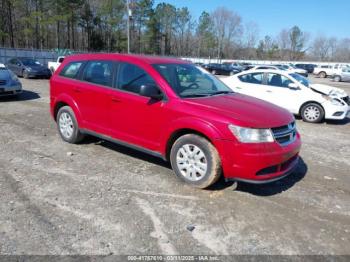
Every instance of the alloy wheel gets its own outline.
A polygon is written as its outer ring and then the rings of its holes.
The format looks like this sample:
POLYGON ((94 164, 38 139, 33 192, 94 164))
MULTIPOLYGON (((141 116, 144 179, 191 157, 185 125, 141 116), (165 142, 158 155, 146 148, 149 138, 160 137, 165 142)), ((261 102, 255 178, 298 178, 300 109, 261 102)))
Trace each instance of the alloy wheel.
POLYGON ((72 137, 74 130, 74 125, 73 121, 71 117, 68 113, 64 112, 60 115, 59 120, 59 128, 61 133, 66 139, 70 139, 72 137))

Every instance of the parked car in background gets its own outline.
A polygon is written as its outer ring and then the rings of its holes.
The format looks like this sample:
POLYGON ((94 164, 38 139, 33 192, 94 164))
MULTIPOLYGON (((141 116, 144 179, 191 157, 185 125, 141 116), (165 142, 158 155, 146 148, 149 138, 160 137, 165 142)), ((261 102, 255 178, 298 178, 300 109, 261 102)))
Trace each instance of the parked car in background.
POLYGON ((341 69, 340 69, 335 74, 334 73, 332 77, 335 82, 350 82, 350 67, 345 67, 341 69))
POLYGON ((341 120, 347 117, 350 112, 350 100, 348 95, 344 90, 326 85, 317 84, 313 84, 306 78, 296 73, 291 73, 287 71, 277 70, 258 70, 254 71, 246 71, 221 80, 234 91, 261 99, 272 103, 282 107, 288 110, 295 115, 300 115, 304 121, 316 123, 320 122, 324 119, 330 119, 341 120))
POLYGON ((240 71, 243 71, 243 68, 241 64, 236 62, 224 62, 221 64, 225 65, 230 66, 234 68, 235 68, 240 71))
POLYGON ((273 65, 275 66, 280 70, 288 71, 290 73, 296 73, 305 77, 308 77, 308 71, 307 71, 303 69, 297 68, 294 66, 290 64, 277 64, 273 65))
POLYGON ((55 62, 48 62, 48 67, 52 73, 55 71, 64 60, 65 57, 63 56, 59 56, 55 62))
POLYGON ((312 64, 298 63, 299 64, 295 64, 296 69, 297 68, 306 70, 309 74, 312 74, 314 72, 314 68, 318 66, 316 64, 312 64))
POLYGON ((58 131, 64 141, 71 143, 79 143, 87 133, 142 151, 169 161, 176 175, 185 182, 194 187, 205 188, 215 183, 223 173, 226 180, 260 183, 275 181, 292 173, 297 168, 301 143, 299 134, 296 129, 294 117, 287 110, 255 98, 234 93, 224 84, 204 69, 182 60, 166 58, 113 54, 84 54, 67 57, 50 80, 50 97, 51 113, 57 124, 58 131))
POLYGON ((241 72, 241 70, 242 69, 231 66, 232 65, 214 63, 210 63, 203 66, 205 69, 215 75, 233 75, 237 73, 241 72))
POLYGON ((254 71, 254 70, 269 69, 277 70, 279 69, 275 66, 271 65, 247 65, 244 70, 245 71, 251 70, 254 71))
POLYGON ((338 72, 341 69, 348 66, 341 64, 335 64, 333 65, 320 65, 314 68, 314 70, 313 74, 316 75, 321 78, 324 78, 332 76, 338 72))
POLYGON ((3 64, 0 64, 0 96, 14 96, 18 95, 23 92, 22 91, 22 87, 21 83, 15 74, 10 70, 3 64))
POLYGON ((8 61, 9 62, 5 65, 18 76, 26 78, 33 78, 38 77, 47 78, 47 79, 51 77, 51 71, 36 60, 31 58, 13 58, 8 61))

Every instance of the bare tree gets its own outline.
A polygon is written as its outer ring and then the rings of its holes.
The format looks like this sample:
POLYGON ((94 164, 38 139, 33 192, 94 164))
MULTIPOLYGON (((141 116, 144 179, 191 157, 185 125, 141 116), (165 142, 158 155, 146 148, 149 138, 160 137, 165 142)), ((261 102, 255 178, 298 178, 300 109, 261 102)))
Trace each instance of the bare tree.
POLYGON ((219 59, 222 58, 223 51, 225 50, 226 55, 231 55, 228 53, 233 46, 233 39, 238 36, 242 33, 241 18, 238 14, 224 7, 219 7, 211 14, 212 22, 213 20, 214 31, 217 43, 217 56, 219 59))

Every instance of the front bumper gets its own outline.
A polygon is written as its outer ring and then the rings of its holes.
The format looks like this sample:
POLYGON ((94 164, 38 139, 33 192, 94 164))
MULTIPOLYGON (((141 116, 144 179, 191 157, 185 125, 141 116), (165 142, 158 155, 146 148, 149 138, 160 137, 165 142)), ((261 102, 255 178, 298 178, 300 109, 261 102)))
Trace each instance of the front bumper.
POLYGON ((30 71, 29 73, 28 71, 28 76, 32 78, 39 77, 44 77, 48 78, 51 77, 52 74, 51 71, 40 71, 42 72, 36 71, 30 71))
POLYGON ((21 85, 9 86, 5 85, 7 86, 1 86, 0 84, 0 96, 7 96, 16 95, 22 93, 22 87, 21 85))
POLYGON ((241 181, 259 184, 272 182, 280 179, 292 173, 298 165, 299 159, 299 153, 301 146, 300 134, 298 132, 295 141, 288 145, 282 146, 278 143, 245 144, 226 140, 222 140, 218 149, 222 162, 223 171, 225 179, 229 181, 241 181))
POLYGON ((325 102, 323 105, 325 112, 325 119, 334 120, 342 120, 346 118, 346 117, 350 117, 350 106, 348 105, 338 106, 334 105, 329 102, 325 102))

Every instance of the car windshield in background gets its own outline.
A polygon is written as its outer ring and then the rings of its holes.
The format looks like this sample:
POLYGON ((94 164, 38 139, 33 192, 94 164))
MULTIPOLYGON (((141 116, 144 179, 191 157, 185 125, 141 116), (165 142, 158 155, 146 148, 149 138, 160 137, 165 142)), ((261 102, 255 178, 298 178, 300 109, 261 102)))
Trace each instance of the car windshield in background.
POLYGON ((200 97, 216 95, 223 94, 234 93, 226 85, 205 70, 201 68, 191 64, 154 64, 153 66, 164 78, 169 84, 176 93, 178 95, 181 97, 200 97))
POLYGON ((9 76, 9 71, 6 69, 0 68, 0 80, 3 80, 8 78, 9 76))
POLYGON ((20 61, 24 64, 23 65, 27 66, 31 66, 40 65, 40 62, 37 61, 33 59, 23 59, 20 61))
POLYGON ((310 83, 309 80, 299 74, 295 73, 289 75, 294 78, 296 80, 302 84, 307 87, 309 87, 310 83))

